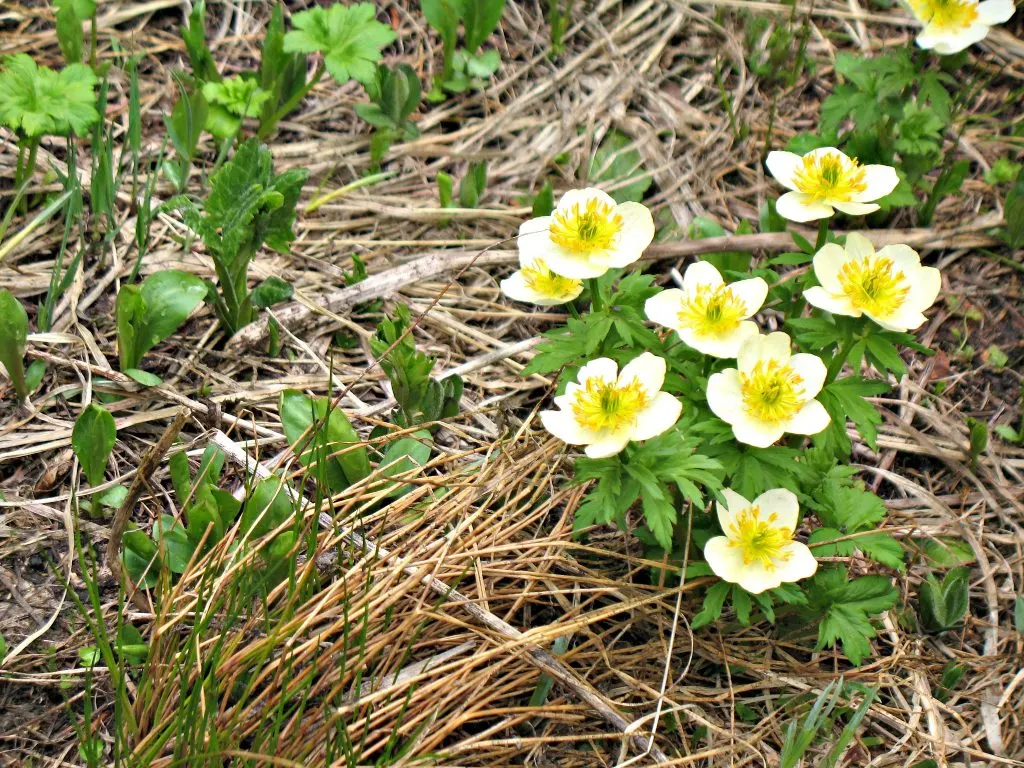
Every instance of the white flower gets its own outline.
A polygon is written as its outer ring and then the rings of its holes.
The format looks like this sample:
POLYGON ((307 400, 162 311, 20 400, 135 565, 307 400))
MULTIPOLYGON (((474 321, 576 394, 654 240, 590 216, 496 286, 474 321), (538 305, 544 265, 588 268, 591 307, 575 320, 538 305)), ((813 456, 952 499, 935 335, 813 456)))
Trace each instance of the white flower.
POLYGON ((500 288, 505 295, 514 300, 545 306, 553 306, 572 301, 578 297, 583 289, 582 281, 561 276, 551 271, 543 260, 536 259, 528 263, 522 264, 522 268, 500 283, 500 288))
POLYGON ((665 376, 666 366, 665 360, 646 351, 623 367, 619 374, 615 361, 605 357, 592 360, 580 369, 577 383, 569 383, 564 395, 553 399, 559 410, 547 410, 540 413, 543 425, 553 435, 569 444, 586 445, 585 454, 594 459, 618 454, 629 442, 650 439, 670 429, 679 418, 682 407, 681 402, 668 393, 660 391, 665 376))
POLYGON ((653 238, 655 230, 652 215, 643 204, 632 202, 618 204, 607 194, 596 188, 588 188, 581 190, 571 190, 564 195, 551 215, 531 219, 520 226, 518 241, 522 264, 542 259, 554 273, 575 279, 598 278, 611 268, 624 267, 638 260, 653 238))
POLYGON ((813 150, 802 157, 794 153, 782 151, 770 151, 765 163, 773 176, 790 191, 782 195, 776 203, 776 211, 784 218, 798 222, 803 222, 831 217, 836 209, 851 215, 861 215, 877 211, 880 206, 871 202, 887 195, 895 189, 899 180, 894 168, 883 165, 861 165, 837 149, 828 147, 813 150))
POLYGON ((814 272, 822 286, 807 289, 803 295, 811 305, 835 314, 857 317, 866 315, 885 329, 897 331, 907 331, 917 328, 926 321, 923 311, 934 303, 942 286, 939 269, 922 266, 918 253, 906 245, 888 245, 876 252, 868 239, 857 233, 847 235, 845 248, 833 243, 826 244, 813 258, 814 272))
POLYGON ((743 280, 727 285, 716 268, 708 262, 698 261, 688 267, 683 277, 683 289, 667 289, 648 299, 645 305, 645 313, 650 320, 676 331, 686 344, 702 353, 721 358, 735 358, 743 342, 758 333, 757 325, 749 320, 763 305, 769 287, 761 277, 743 280))
POLYGON ((991 26, 1008 21, 1012 16, 1015 9, 1013 0, 930 0, 908 0, 912 12, 924 27, 916 41, 922 49, 933 49, 940 54, 954 54, 985 38, 991 26))
POLYGON ((793 582, 812 576, 817 570, 817 561, 807 546, 792 539, 798 521, 799 511, 797 496, 787 489, 768 490, 751 502, 732 490, 726 489, 722 491, 727 503, 717 503, 718 520, 725 535, 711 538, 703 547, 706 561, 716 575, 724 581, 737 584, 749 593, 758 594, 787 582, 793 582))
POLYGON ((813 435, 823 430, 830 423, 830 416, 823 406, 814 398, 822 388, 826 374, 826 366, 817 356, 800 353, 791 356, 789 335, 781 332, 751 337, 741 347, 737 360, 738 368, 728 369, 710 376, 707 388, 708 404, 715 415, 730 424, 737 441, 757 447, 769 447, 786 433, 813 435))

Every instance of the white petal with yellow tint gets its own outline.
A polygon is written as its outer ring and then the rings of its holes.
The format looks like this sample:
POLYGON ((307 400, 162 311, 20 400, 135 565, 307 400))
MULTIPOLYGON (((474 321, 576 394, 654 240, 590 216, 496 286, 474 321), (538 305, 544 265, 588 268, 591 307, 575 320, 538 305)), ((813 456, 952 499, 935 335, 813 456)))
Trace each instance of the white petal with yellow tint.
POLYGON ((942 283, 940 270, 933 267, 920 267, 911 281, 909 294, 907 300, 908 304, 922 311, 932 306, 938 298, 942 283))
POLYGON ((614 208, 616 205, 615 200, 608 194, 599 188, 593 187, 588 187, 581 189, 574 189, 566 191, 559 200, 556 206, 556 210, 561 209, 568 209, 577 204, 585 206, 590 201, 595 199, 606 205, 614 208))
POLYGON ((706 395, 709 407, 716 416, 726 422, 732 424, 744 415, 744 410, 739 373, 737 369, 731 368, 712 375, 708 381, 706 395))
POLYGON ((683 289, 688 293, 693 293, 700 285, 707 285, 713 287, 718 287, 724 283, 723 277, 714 265, 706 261, 696 261, 688 266, 683 275, 683 289))
POLYGON ((651 439, 669 430, 676 424, 682 411, 682 402, 667 392, 657 392, 653 397, 650 406, 639 414, 630 435, 630 439, 637 441, 651 439))
MULTIPOLYGON (((815 253, 812 262, 814 273, 823 288, 831 293, 837 294, 842 292, 842 285, 839 278, 840 269, 851 259, 841 245, 834 243, 827 243, 815 253)), ((852 233, 847 238, 856 237, 852 233)), ((856 248, 861 249, 859 241, 856 248)), ((866 238, 860 238, 866 242, 866 238)))
POLYGON ((859 317, 863 314, 850 300, 845 294, 833 294, 818 285, 805 290, 803 294, 804 299, 813 306, 836 315, 859 317))
POLYGON ((800 192, 791 191, 784 194, 776 200, 776 212, 785 219, 800 223, 827 218, 835 214, 832 206, 815 200, 800 192))
POLYGON ((749 371, 759 362, 768 362, 773 360, 782 363, 787 362, 791 355, 791 339, 785 332, 774 332, 749 339, 740 350, 737 360, 739 370, 745 372, 749 371))
POLYGON ((730 488, 722 488, 721 493, 725 500, 725 505, 721 502, 716 502, 718 522, 724 532, 728 532, 736 517, 740 512, 751 506, 751 502, 741 495, 730 488))
POLYGON ((880 209, 880 206, 874 203, 849 202, 831 201, 831 204, 835 209, 852 216, 865 215, 872 213, 880 209))
POLYGON ((538 251, 538 257, 543 259, 554 272, 569 278, 580 280, 600 277, 606 273, 610 266, 607 252, 579 254, 568 251, 552 244, 547 249, 538 251))
POLYGON ((1007 21, 1014 15, 1015 7, 1013 0, 984 0, 977 5, 978 16, 985 24, 992 25, 1003 23, 1007 21))
POLYGON ((649 352, 644 352, 624 366, 618 377, 619 386, 626 386, 635 380, 638 381, 647 394, 652 396, 661 389, 666 374, 666 360, 649 352))
POLYGON ((622 217, 623 225, 618 237, 618 241, 608 254, 608 263, 611 267, 620 268, 636 262, 653 240, 655 229, 652 214, 646 206, 635 202, 626 202, 616 206, 616 213, 622 217))
POLYGON ((545 410, 540 413, 542 424, 547 431, 562 441, 572 445, 581 445, 589 443, 597 437, 595 433, 582 427, 573 417, 571 411, 565 410, 545 410))
POLYGON ((784 432, 802 435, 817 435, 829 425, 831 418, 824 406, 817 400, 808 400, 793 417, 784 424, 782 428, 784 432))
POLYGON ((686 294, 682 289, 673 288, 664 290, 648 299, 645 303, 644 310, 645 314, 649 320, 659 325, 675 330, 679 328, 679 313, 686 294))
POLYGON ((679 329, 678 333, 683 342, 692 348, 702 353, 723 359, 736 358, 743 345, 751 338, 758 335, 759 329, 756 323, 744 319, 733 332, 724 336, 712 336, 702 335, 688 328, 679 329))
POLYGON ((775 150, 769 153, 765 161, 766 166, 773 177, 781 184, 788 189, 793 190, 797 189, 795 181, 796 172, 803 164, 803 157, 792 152, 775 150))
POLYGON ((704 555, 708 564, 716 575, 724 581, 736 584, 751 594, 758 594, 777 587, 783 583, 778 566, 770 570, 759 562, 745 563, 741 549, 731 545, 726 536, 713 537, 705 544, 704 555))
POLYGON ((899 177, 894 167, 877 164, 863 166, 864 175, 865 191, 852 196, 852 202, 865 202, 876 200, 889 194, 895 189, 899 182, 899 177))
POLYGON ((793 541, 785 547, 784 552, 789 557, 778 562, 775 574, 781 583, 789 583, 808 578, 814 575, 818 567, 818 563, 810 549, 804 543, 793 541))
POLYGON ((736 440, 745 444, 760 448, 765 448, 772 445, 785 435, 785 425, 781 423, 770 423, 751 418, 744 412, 731 424, 736 440))
POLYGON ((763 517, 772 515, 776 516, 776 526, 788 529, 791 533, 795 530, 799 519, 799 504, 797 496, 791 490, 781 488, 766 491, 752 501, 752 505, 760 508, 763 517))
POLYGON ((746 309, 746 317, 751 317, 759 311, 765 302, 769 288, 767 283, 761 276, 738 281, 730 284, 729 288, 736 297, 742 301, 746 309))
POLYGON ((603 458, 615 455, 622 451, 630 441, 630 434, 624 431, 603 437, 597 441, 587 445, 584 451, 587 456, 594 459, 603 458))
POLYGON ((815 355, 804 353, 798 353, 791 356, 788 363, 791 369, 801 377, 804 397, 812 398, 820 392, 825 380, 827 369, 823 361, 815 355))

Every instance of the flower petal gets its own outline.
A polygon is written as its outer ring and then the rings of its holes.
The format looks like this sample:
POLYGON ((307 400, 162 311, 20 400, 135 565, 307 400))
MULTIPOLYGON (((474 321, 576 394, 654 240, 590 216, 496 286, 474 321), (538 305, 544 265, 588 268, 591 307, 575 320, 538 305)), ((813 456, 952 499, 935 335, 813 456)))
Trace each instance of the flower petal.
POLYGON ((846 202, 834 201, 830 200, 829 203, 836 209, 851 216, 866 215, 879 210, 880 206, 874 203, 846 202))
POLYGON ((768 570, 758 562, 744 563, 742 549, 732 545, 725 536, 711 538, 705 545, 704 550, 705 560, 717 576, 724 581, 736 584, 752 594, 758 594, 768 589, 778 587, 782 582, 778 575, 779 569, 768 570))
POLYGON ((725 488, 721 491, 726 503, 716 502, 718 522, 722 530, 727 535, 740 512, 744 511, 751 506, 751 502, 741 495, 730 488, 725 488))
POLYGON ((831 421, 831 417, 820 401, 812 399, 803 405, 799 411, 784 425, 783 430, 789 433, 804 435, 815 435, 825 429, 831 421))
POLYGON ((776 210, 779 215, 788 220, 798 222, 804 222, 831 217, 834 213, 832 206, 816 201, 800 192, 791 191, 784 194, 776 200, 776 210))
POLYGON ((623 225, 619 233, 617 244, 608 252, 608 264, 612 267, 620 268, 633 263, 638 260, 652 241, 655 233, 655 229, 652 214, 646 206, 635 202, 626 202, 616 206, 616 212, 622 217, 623 225))
POLYGON ((712 375, 708 381, 706 394, 709 407, 716 416, 731 425, 744 414, 744 409, 740 384, 739 371, 733 367, 712 375))
POLYGON ((848 259, 853 259, 858 260, 875 255, 875 249, 871 241, 864 235, 858 232, 850 232, 846 237, 844 249, 848 259))
POLYGON ((791 353, 790 349, 791 341, 789 336, 783 332, 774 332, 769 334, 753 337, 746 341, 739 351, 738 359, 738 370, 748 372, 760 361, 766 362, 774 360, 780 363, 785 363, 790 359, 791 353))
POLYGON ((761 309, 767 296, 768 286, 764 278, 756 277, 731 283, 729 288, 736 297, 743 301, 746 311, 745 318, 753 316, 761 309))
POLYGON ((787 189, 796 190, 795 178, 797 169, 802 166, 803 160, 801 156, 791 152, 775 150, 768 153, 765 164, 772 176, 787 189))
POLYGON ((618 377, 618 384, 622 386, 627 385, 634 380, 638 381, 648 395, 652 396, 661 389, 665 377, 666 363, 664 359, 649 352, 644 352, 624 366, 618 377))
POLYGON ((852 258, 843 247, 835 243, 826 243, 814 256, 812 262, 815 275, 823 287, 831 294, 842 294, 843 290, 839 277, 842 267, 852 258))
POLYGON ((615 208, 616 204, 615 200, 609 195, 601 189, 594 187, 589 187, 581 189, 572 189, 563 194, 556 206, 556 210, 564 210, 569 209, 578 204, 584 207, 591 200, 596 199, 608 207, 615 208))
POLYGON ((536 303, 540 296, 528 286, 521 271, 517 271, 510 276, 500 282, 500 288, 503 294, 509 298, 518 301, 530 303, 536 303))
POLYGON ((542 234, 545 235, 549 234, 552 216, 542 216, 528 220, 520 225, 518 232, 520 240, 525 237, 531 237, 542 234))
POLYGON ((795 582, 813 576, 817 569, 818 563, 810 549, 803 543, 794 541, 783 547, 783 553, 789 555, 788 559, 776 561, 776 574, 779 579, 780 583, 786 583, 795 582))
POLYGON ((804 398, 812 398, 818 394, 823 386, 827 371, 826 365, 820 358, 812 354, 799 353, 792 356, 789 361, 790 368, 803 379, 804 398))
POLYGON ((899 332, 906 332, 918 328, 928 320, 924 314, 909 307, 905 307, 889 315, 880 316, 865 312, 866 315, 884 329, 899 332))
POLYGON ((855 317, 859 317, 863 314, 860 309, 856 308, 845 294, 831 294, 822 287, 816 286, 805 290, 803 294, 804 299, 813 306, 833 314, 855 317))
POLYGON ((763 518, 775 514, 776 516, 775 526, 787 529, 791 534, 795 529, 799 520, 799 505, 797 496, 791 490, 781 488, 766 491, 753 500, 752 504, 760 508, 763 518))
POLYGON ((777 423, 768 423, 754 419, 744 412, 732 425, 734 436, 737 441, 749 445, 760 448, 769 447, 779 440, 785 434, 785 428, 777 423))
POLYGON ((628 431, 624 430, 610 435, 602 435, 598 441, 592 443, 585 448, 585 454, 591 458, 603 458, 615 455, 622 451, 630 441, 630 435, 628 431))
POLYGON ((724 283, 722 276, 716 267, 707 261, 695 261, 686 268, 683 277, 683 289, 688 294, 695 292, 698 286, 707 285, 716 288, 724 283))
POLYGON ((759 329, 755 322, 745 320, 731 333, 725 336, 707 335, 701 335, 689 328, 680 329, 678 333, 683 342, 692 348, 704 354, 723 359, 735 359, 743 345, 751 338, 758 335, 759 329))
POLYGON ((558 246, 548 239, 547 245, 531 249, 530 257, 543 259, 550 269, 557 274, 570 278, 580 280, 599 277, 605 274, 610 267, 608 252, 593 252, 580 254, 569 251, 558 246))
POLYGON ((886 258, 892 261, 895 267, 905 272, 908 276, 921 268, 921 264, 920 255, 913 249, 907 245, 899 244, 893 244, 881 248, 878 252, 878 256, 886 258))
POLYGON ((580 425, 569 411, 563 411, 545 410, 540 413, 540 418, 545 429, 551 434, 562 441, 572 445, 582 445, 592 442, 597 436, 594 432, 586 429, 580 425))
POLYGON ((645 303, 644 309, 646 317, 651 321, 659 325, 676 330, 679 326, 679 312, 681 308, 682 301, 686 294, 680 289, 675 288, 664 290, 648 299, 645 303))
POLYGON ((852 201, 862 203, 877 200, 891 193, 899 183, 899 178, 895 168, 880 164, 863 165, 865 190, 851 197, 852 201))
POLYGON ((667 392, 658 392, 654 397, 650 405, 637 415, 635 424, 630 436, 633 441, 646 440, 658 436, 673 427, 677 422, 682 411, 682 402, 667 392))
POLYGON ((594 378, 611 383, 616 383, 618 376, 618 367, 615 361, 609 358, 596 358, 583 365, 577 374, 577 381, 584 386, 589 379, 594 378))
POLYGON ((978 4, 976 9, 980 20, 989 25, 993 25, 1003 23, 1009 20, 1013 15, 1015 11, 1015 5, 1013 0, 984 0, 978 4))
POLYGON ((940 271, 933 267, 920 267, 910 282, 910 292, 907 298, 907 304, 917 310, 922 312, 934 304, 941 289, 942 280, 940 271))

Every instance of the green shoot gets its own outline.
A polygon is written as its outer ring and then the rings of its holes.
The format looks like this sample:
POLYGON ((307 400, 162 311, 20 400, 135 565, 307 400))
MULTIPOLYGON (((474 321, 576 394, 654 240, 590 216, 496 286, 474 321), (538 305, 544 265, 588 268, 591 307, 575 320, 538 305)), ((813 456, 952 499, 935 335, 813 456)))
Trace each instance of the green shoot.
POLYGON ((61 51, 67 64, 81 63, 83 57, 84 39, 82 28, 83 21, 92 20, 93 26, 93 35, 95 41, 95 28, 96 0, 55 0, 54 4, 56 8, 56 30, 61 51))
POLYGON ((208 82, 203 85, 202 92, 208 104, 208 109, 205 127, 215 137, 222 140, 233 139, 241 129, 243 117, 255 118, 261 115, 272 94, 262 89, 256 79, 252 77, 237 76, 216 82, 208 82))
POLYGON ((294 29, 284 35, 283 50, 287 53, 322 53, 326 71, 341 85, 354 78, 366 87, 373 83, 377 64, 382 56, 381 50, 396 39, 396 34, 389 26, 376 21, 376 8, 370 3, 356 3, 350 7, 337 3, 328 8, 317 7, 294 14, 291 21, 294 29))
POLYGON ((0 361, 12 382, 18 401, 23 403, 28 393, 25 379, 24 356, 28 325, 27 315, 21 303, 6 289, 0 289, 0 361))
POLYGON ((420 82, 412 68, 403 64, 393 69, 380 64, 377 68, 375 80, 366 88, 372 103, 355 104, 355 111, 364 120, 376 128, 371 142, 371 162, 376 167, 392 143, 397 139, 410 140, 420 137, 419 129, 408 118, 418 107, 421 97, 420 82))
POLYGON ((185 321, 206 296, 208 289, 201 279, 189 273, 177 270, 165 270, 150 275, 138 286, 128 284, 122 285, 116 300, 116 317, 120 366, 123 373, 138 368, 142 358, 149 349, 171 336, 185 321))
POLYGON ((444 100, 444 91, 455 93, 463 92, 472 87, 481 87, 484 79, 493 75, 500 65, 500 56, 497 50, 478 51, 482 45, 497 28, 504 10, 505 0, 421 0, 421 8, 428 22, 438 33, 442 39, 443 51, 443 64, 441 73, 435 77, 433 88, 427 97, 432 101, 444 100), (464 48, 457 48, 458 25, 461 20, 464 32, 464 48))

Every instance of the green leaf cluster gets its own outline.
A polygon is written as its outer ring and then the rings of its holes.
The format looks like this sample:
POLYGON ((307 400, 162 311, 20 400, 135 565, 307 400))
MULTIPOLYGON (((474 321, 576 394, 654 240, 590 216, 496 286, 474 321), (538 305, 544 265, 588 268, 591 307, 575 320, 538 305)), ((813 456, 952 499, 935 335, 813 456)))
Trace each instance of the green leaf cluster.
POLYGON ((282 393, 279 400, 279 413, 286 437, 302 464, 310 469, 321 485, 330 492, 336 493, 369 475, 371 470, 366 447, 342 410, 336 407, 332 408, 328 397, 313 398, 291 388, 282 393))
POLYGON ((179 270, 165 270, 149 275, 139 286, 126 284, 119 290, 115 307, 120 365, 122 372, 138 368, 144 355, 153 347, 171 336, 186 320, 207 295, 207 286, 200 278, 179 270))
POLYGON ((857 666, 871 654, 870 640, 877 635, 871 618, 893 607, 900 596, 889 578, 881 575, 870 575, 851 578, 846 568, 839 566, 820 570, 810 581, 807 588, 809 616, 818 620, 818 648, 835 647, 840 643, 844 654, 857 666))
POLYGON ((956 567, 947 572, 940 581, 934 574, 928 574, 925 581, 921 583, 919 596, 920 606, 920 615, 922 622, 927 629, 935 631, 949 630, 964 620, 969 608, 970 588, 970 570, 966 567, 956 567))
POLYGON ((84 39, 82 25, 84 21, 95 18, 96 10, 96 0, 55 0, 54 4, 56 11, 55 17, 58 42, 67 64, 81 63, 83 57, 84 39))
MULTIPOLYGON (((485 192, 487 183, 487 161, 470 162, 466 173, 459 183, 457 201, 454 195, 454 180, 452 176, 444 172, 438 172, 437 181, 439 196, 439 203, 441 208, 476 208, 485 192)), ((447 224, 447 220, 442 220, 441 225, 447 224)))
POLYGON ((249 263, 263 244, 279 252, 287 252, 294 237, 295 208, 308 172, 304 169, 292 169, 280 174, 273 172, 271 152, 253 138, 240 146, 232 158, 211 177, 210 190, 205 200, 199 205, 187 198, 179 197, 167 202, 164 207, 181 209, 186 224, 201 237, 214 261, 220 291, 209 291, 208 295, 225 330, 232 334, 253 319, 253 303, 247 285, 249 263))
POLYGON ((438 101, 444 99, 444 91, 455 93, 463 92, 472 87, 480 87, 483 80, 494 74, 500 65, 500 56, 496 50, 479 51, 482 45, 498 26, 505 7, 505 0, 421 0, 421 8, 428 22, 441 36, 443 48, 443 64, 441 73, 435 77, 433 88, 428 96, 431 100, 438 101), (458 48, 458 28, 461 21, 464 33, 464 47, 458 48))
POLYGON ((398 139, 411 140, 419 137, 420 131, 409 118, 419 105, 421 98, 420 82, 414 70, 404 63, 392 69, 384 65, 378 65, 375 80, 366 88, 372 103, 355 104, 355 111, 365 121, 376 128, 371 143, 371 158, 374 165, 378 164, 393 142, 398 139))
POLYGON ((0 123, 14 130, 20 138, 38 138, 47 135, 67 136, 71 135, 84 136, 99 118, 95 103, 94 89, 98 81, 92 70, 84 64, 71 64, 58 72, 37 64, 28 54, 21 53, 4 58, 4 67, 0 74, 0 123))
POLYGON ((205 126, 208 131, 218 139, 227 139, 235 136, 241 128, 243 118, 248 117, 255 118, 261 115, 272 94, 262 88, 255 76, 240 75, 222 80, 206 82, 202 87, 202 93, 208 104, 208 110, 205 126))
POLYGON ((643 160, 631 137, 614 128, 606 134, 599 145, 589 166, 587 177, 592 182, 603 186, 616 185, 609 193, 617 203, 642 201, 653 180, 649 173, 643 169, 643 160))
POLYGON ((292 30, 284 34, 283 49, 285 53, 322 53, 326 70, 340 85, 354 79, 367 87, 374 82, 377 62, 382 58, 382 49, 396 40, 396 33, 388 26, 376 20, 376 9, 373 4, 364 2, 347 6, 337 3, 327 8, 317 7, 294 14, 292 18, 292 30))
POLYGON ((393 422, 403 428, 450 418, 457 415, 463 389, 462 378, 454 374, 438 381, 430 376, 436 360, 417 350, 411 330, 412 324, 408 306, 401 304, 396 307, 394 317, 382 319, 370 341, 371 350, 388 377, 398 406, 393 415, 393 422))

